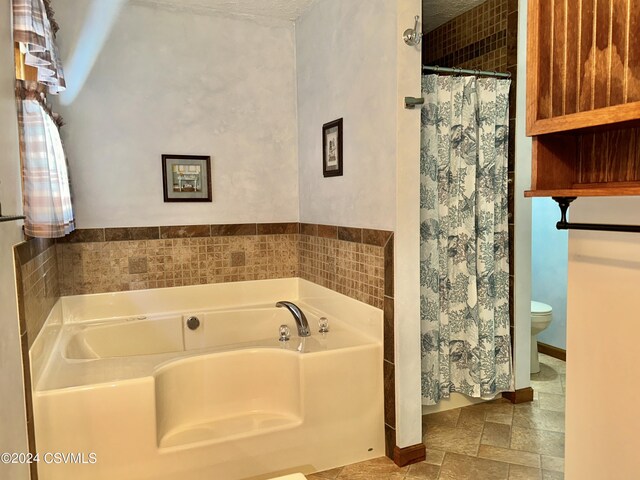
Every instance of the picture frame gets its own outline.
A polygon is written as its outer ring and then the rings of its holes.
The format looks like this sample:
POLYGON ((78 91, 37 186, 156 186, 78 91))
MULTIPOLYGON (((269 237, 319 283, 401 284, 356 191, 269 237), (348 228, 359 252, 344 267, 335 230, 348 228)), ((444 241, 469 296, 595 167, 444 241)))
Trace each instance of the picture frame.
POLYGON ((323 157, 322 161, 323 169, 323 177, 343 176, 343 118, 326 123, 322 126, 323 148, 323 157))
POLYGON ((163 183, 164 202, 212 202, 211 173, 211 165, 210 156, 183 155, 171 154, 162 154, 162 161, 163 183))

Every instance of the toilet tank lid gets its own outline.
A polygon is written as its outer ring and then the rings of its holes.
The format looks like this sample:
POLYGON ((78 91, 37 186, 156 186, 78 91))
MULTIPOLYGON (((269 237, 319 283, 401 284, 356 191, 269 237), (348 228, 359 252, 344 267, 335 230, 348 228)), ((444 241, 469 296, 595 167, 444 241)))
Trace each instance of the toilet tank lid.
POLYGON ((531 313, 534 314, 544 314, 552 312, 552 307, 549 305, 539 302, 535 301, 531 301, 531 313))

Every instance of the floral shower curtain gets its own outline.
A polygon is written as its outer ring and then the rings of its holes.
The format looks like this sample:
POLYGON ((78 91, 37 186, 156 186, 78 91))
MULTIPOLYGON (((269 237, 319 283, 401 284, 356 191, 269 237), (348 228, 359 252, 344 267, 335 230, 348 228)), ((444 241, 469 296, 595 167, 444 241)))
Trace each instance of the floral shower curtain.
POLYGON ((433 405, 454 391, 474 397, 491 398, 499 392, 512 389, 512 377, 509 315, 508 210, 507 169, 509 80, 486 78, 425 75, 422 82, 425 103, 422 110, 421 169, 421 320, 422 390, 423 404, 433 405))

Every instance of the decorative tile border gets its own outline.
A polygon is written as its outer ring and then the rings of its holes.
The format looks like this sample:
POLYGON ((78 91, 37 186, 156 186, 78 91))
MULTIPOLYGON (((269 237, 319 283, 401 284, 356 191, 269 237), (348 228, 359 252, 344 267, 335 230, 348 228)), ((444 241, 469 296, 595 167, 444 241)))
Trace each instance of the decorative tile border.
POLYGON ((83 229, 76 230, 69 235, 56 241, 58 243, 78 243, 124 241, 169 239, 248 235, 295 234, 299 233, 299 223, 248 223, 243 224, 194 225, 174 226, 140 227, 114 227, 83 229))

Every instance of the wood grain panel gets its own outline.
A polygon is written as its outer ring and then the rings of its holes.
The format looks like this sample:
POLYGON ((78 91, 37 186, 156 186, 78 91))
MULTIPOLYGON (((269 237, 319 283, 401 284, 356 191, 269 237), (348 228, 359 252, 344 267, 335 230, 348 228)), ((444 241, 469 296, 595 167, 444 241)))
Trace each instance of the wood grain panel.
POLYGON ((610 84, 609 91, 609 105, 616 105, 624 103, 624 90, 625 86, 624 77, 627 49, 628 8, 630 0, 612 0, 612 7, 613 7, 611 19, 612 25, 612 30, 609 77, 610 84))
POLYGON ((627 128, 598 132, 588 133, 581 135, 578 148, 579 163, 578 184, 623 183, 629 183, 640 182, 640 128, 627 128))
POLYGON ((527 135, 532 135, 531 132, 539 118, 537 99, 540 91, 539 86, 538 72, 540 52, 539 43, 539 24, 538 3, 535 1, 529 1, 527 7, 527 53, 527 70, 529 73, 526 79, 526 131, 527 135))
POLYGON ((537 119, 544 119, 552 117, 552 102, 551 91, 553 39, 553 26, 551 21, 553 13, 553 9, 552 0, 539 0, 539 8, 538 17, 541 21, 539 22, 538 45, 538 90, 537 119))
POLYGON ((578 112, 578 95, 580 72, 578 67, 579 63, 578 61, 580 45, 580 22, 578 21, 580 17, 580 0, 565 0, 566 16, 566 47, 565 58, 566 64, 565 95, 564 110, 566 115, 578 112))
POLYGON ((553 41, 551 85, 552 91, 552 106, 551 108, 553 117, 564 115, 566 80, 566 21, 565 0, 553 0, 553 41))
POLYGON ((594 76, 595 47, 593 27, 595 18, 595 13, 594 4, 596 0, 581 0, 580 32, 580 58, 579 56, 580 68, 579 101, 579 111, 585 111, 592 110, 593 106, 592 100, 594 76))
POLYGON ((541 135, 566 131, 597 127, 608 128, 613 124, 628 123, 637 123, 640 119, 640 102, 634 102, 632 103, 627 103, 612 107, 575 113, 549 119, 545 119, 539 120, 529 127, 527 131, 527 135, 541 135))
POLYGON ((629 13, 629 21, 627 34, 629 43, 628 54, 628 66, 626 74, 626 102, 631 102, 640 101, 640 47, 639 43, 640 31, 640 0, 629 0, 630 4, 629 13))
POLYGON ((531 190, 525 191, 524 196, 528 198, 539 197, 596 197, 605 196, 609 197, 614 196, 640 196, 640 183, 634 183, 620 184, 618 182, 611 184, 600 184, 571 186, 571 188, 542 190, 531 190))
POLYGON ((532 169, 532 190, 544 190, 569 188, 576 182, 577 162, 577 140, 571 135, 547 135, 543 137, 537 137, 533 138, 532 153, 533 160, 532 169))
POLYGON ((594 74, 595 78, 594 91, 594 108, 602 108, 607 106, 607 101, 609 93, 608 83, 609 84, 609 61, 610 27, 611 23, 610 14, 611 0, 597 0, 596 5, 595 22, 596 26, 595 43, 595 59, 594 74))

